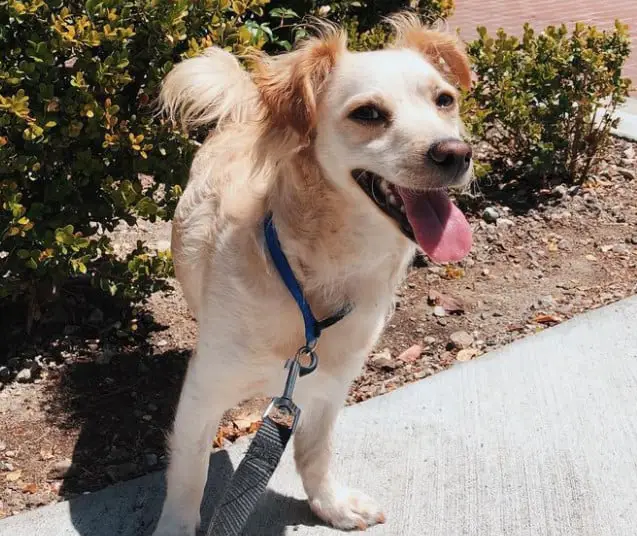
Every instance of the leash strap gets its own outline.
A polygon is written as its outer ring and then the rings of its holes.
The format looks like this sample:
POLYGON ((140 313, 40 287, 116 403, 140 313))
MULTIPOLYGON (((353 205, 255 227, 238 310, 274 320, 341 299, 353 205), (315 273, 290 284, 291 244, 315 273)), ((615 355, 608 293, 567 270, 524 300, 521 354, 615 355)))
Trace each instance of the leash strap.
POLYGON ((349 304, 335 314, 321 321, 317 321, 303 294, 302 290, 282 249, 270 212, 264 222, 264 235, 270 255, 283 281, 295 300, 304 319, 306 344, 300 348, 294 358, 287 361, 285 367, 288 371, 284 391, 281 397, 274 398, 265 413, 263 421, 251 443, 246 454, 232 477, 207 530, 207 536, 238 536, 242 531, 263 492, 277 467, 298 422, 301 410, 291 401, 297 378, 315 371, 319 361, 314 350, 321 332, 344 318, 353 309, 349 304), (309 357, 310 361, 309 365, 301 365, 302 357, 309 357))
POLYGON ((269 481, 277 466, 292 434, 292 429, 274 421, 269 417, 265 417, 246 454, 232 477, 230 484, 212 521, 206 536, 236 536, 240 534, 260 497, 265 490, 269 481))

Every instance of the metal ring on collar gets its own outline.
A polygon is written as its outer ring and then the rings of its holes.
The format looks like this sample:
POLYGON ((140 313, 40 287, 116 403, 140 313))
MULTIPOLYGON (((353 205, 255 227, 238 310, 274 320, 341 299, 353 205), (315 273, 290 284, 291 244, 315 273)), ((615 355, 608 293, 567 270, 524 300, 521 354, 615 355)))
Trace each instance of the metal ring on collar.
POLYGON ((317 368, 318 362, 318 357, 314 350, 316 347, 316 341, 310 345, 306 345, 300 348, 297 352, 295 358, 299 363, 299 376, 303 377, 304 376, 311 373, 317 368), (301 364, 301 360, 304 356, 308 356, 310 359, 310 363, 306 365, 301 364))

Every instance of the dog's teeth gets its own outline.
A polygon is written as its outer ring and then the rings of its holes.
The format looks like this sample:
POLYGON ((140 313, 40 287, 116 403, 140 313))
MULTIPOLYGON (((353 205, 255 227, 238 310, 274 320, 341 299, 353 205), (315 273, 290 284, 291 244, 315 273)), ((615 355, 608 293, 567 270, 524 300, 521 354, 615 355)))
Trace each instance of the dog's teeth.
POLYGON ((401 205, 400 207, 400 211, 402 214, 406 214, 406 210, 404 205, 401 205))
POLYGON ((387 200, 388 198, 389 203, 393 205, 397 205, 397 199, 395 195, 393 194, 389 194, 387 200))
POLYGON ((379 182, 379 186, 380 190, 385 194, 388 194, 390 190, 388 185, 386 181, 381 179, 379 182))

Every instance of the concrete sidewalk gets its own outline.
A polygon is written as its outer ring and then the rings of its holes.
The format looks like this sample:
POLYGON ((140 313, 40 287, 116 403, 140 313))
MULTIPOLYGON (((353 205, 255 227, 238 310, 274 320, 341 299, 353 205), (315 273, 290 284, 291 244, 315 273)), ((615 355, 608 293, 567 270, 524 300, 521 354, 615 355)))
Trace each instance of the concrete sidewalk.
MULTIPOLYGON (((337 457, 336 471, 342 480, 373 495, 386 506, 387 523, 368 532, 380 536, 631 536, 637 532, 637 296, 587 314, 477 360, 463 364, 395 392, 346 409, 339 420, 336 445, 337 457)), ((162 474, 155 474, 67 502, 1 521, 0 536, 135 536, 147 534, 155 522, 163 494, 162 474)), ((252 536, 314 535, 333 534, 310 514, 288 451, 245 534, 252 536)), ((247 444, 242 440, 228 451, 211 456, 214 485, 225 483, 247 444)), ((205 520, 218 494, 209 488, 204 516, 205 520)))
POLYGON ((637 142, 637 98, 629 98, 616 112, 616 117, 620 118, 617 127, 611 132, 617 136, 628 140, 637 142))

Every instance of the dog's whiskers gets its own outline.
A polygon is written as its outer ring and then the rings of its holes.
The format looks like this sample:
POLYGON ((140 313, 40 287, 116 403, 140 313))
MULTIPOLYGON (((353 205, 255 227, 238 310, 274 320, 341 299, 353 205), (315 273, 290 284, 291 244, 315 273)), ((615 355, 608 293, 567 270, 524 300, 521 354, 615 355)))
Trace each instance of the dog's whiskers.
POLYGON ((380 204, 381 203, 379 199, 377 197, 375 192, 375 188, 377 181, 376 179, 372 178, 371 185, 371 195, 373 200, 378 204, 380 204))

